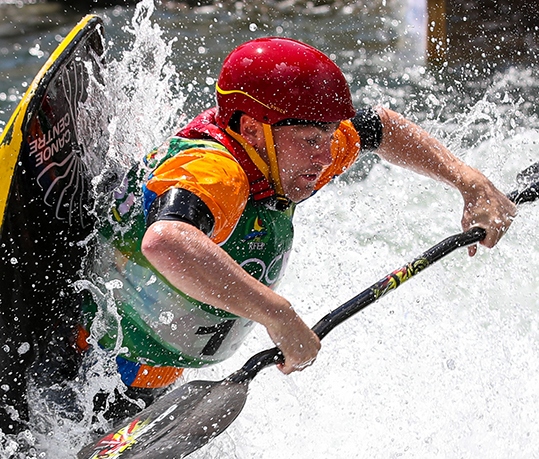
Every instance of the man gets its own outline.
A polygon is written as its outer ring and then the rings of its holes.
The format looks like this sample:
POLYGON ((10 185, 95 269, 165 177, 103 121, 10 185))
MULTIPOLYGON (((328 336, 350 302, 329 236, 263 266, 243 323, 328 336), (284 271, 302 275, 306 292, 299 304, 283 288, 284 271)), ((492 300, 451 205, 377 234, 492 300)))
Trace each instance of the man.
MULTIPOLYGON (((99 257, 95 270, 106 280, 120 279, 113 291, 120 316, 119 320, 90 308, 90 318, 99 312, 92 331, 104 347, 116 347, 118 367, 125 384, 139 390, 165 387, 177 379, 184 367, 198 367, 222 361, 234 353, 255 322, 262 324, 286 358, 279 368, 285 374, 305 368, 315 360, 321 342, 295 312, 290 302, 274 291, 283 274, 292 245, 294 208, 352 165, 361 151, 374 150, 381 158, 457 187, 464 199, 463 230, 479 225, 488 231, 482 245, 493 247, 507 230, 515 214, 515 206, 479 172, 463 163, 423 130, 387 108, 354 110, 349 87, 340 69, 323 53, 305 44, 285 38, 262 38, 241 45, 225 59, 217 84, 217 107, 204 112, 145 159, 145 164, 132 170, 116 193, 112 211, 115 219, 103 230, 107 246, 113 247, 114 257, 99 257), (95 324, 109 324, 106 333, 95 324)), ((471 257, 477 248, 469 247, 471 257)))

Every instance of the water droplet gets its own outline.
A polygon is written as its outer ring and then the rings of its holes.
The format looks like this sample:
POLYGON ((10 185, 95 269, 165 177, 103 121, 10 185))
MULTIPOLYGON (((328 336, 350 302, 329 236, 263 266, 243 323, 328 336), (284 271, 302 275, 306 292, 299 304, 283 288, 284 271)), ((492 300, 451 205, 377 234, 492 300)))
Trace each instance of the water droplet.
POLYGON ((168 311, 163 311, 159 316, 159 322, 160 322, 166 325, 170 325, 172 322, 174 318, 174 314, 172 312, 168 311))
POLYGON ((21 344, 17 350, 20 355, 22 355, 26 353, 30 350, 30 344, 27 342, 25 342, 21 344))

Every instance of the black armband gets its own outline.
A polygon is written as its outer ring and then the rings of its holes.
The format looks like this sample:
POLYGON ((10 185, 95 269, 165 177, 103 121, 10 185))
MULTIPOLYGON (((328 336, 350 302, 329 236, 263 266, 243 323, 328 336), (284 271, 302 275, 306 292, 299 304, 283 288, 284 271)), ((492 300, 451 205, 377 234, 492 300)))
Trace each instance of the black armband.
POLYGON ((150 207, 146 221, 147 227, 157 221, 167 220, 170 221, 182 221, 191 224, 210 237, 213 232, 215 220, 207 205, 197 196, 193 193, 187 190, 180 188, 171 188, 161 196, 157 197, 150 207))
POLYGON ((361 109, 357 111, 355 116, 350 120, 360 137, 361 143, 361 148, 363 151, 376 150, 381 144, 383 136, 383 128, 380 116, 378 114, 375 109, 368 107, 370 108, 361 109))

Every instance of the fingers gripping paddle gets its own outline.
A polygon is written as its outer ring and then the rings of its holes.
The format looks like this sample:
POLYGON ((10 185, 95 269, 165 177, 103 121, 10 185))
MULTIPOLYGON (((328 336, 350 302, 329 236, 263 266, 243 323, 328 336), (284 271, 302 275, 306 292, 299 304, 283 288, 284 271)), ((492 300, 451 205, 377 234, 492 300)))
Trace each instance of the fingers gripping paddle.
MULTIPOLYGON (((283 361, 283 355, 277 347, 255 354, 237 371, 221 381, 194 381, 177 388, 137 415, 135 419, 129 420, 95 443, 87 446, 78 455, 78 459, 119 458, 143 458, 180 459, 198 449, 225 430, 238 416, 246 402, 249 382, 264 368, 283 361)), ((437 244, 403 267, 392 272, 324 317, 312 328, 321 340, 335 327, 391 291, 435 262, 457 249, 481 241, 487 233, 484 229, 475 227, 465 232, 449 237, 437 244)), ((507 196, 517 204, 536 200, 539 196, 539 162, 520 173, 517 178, 520 188, 507 196)))

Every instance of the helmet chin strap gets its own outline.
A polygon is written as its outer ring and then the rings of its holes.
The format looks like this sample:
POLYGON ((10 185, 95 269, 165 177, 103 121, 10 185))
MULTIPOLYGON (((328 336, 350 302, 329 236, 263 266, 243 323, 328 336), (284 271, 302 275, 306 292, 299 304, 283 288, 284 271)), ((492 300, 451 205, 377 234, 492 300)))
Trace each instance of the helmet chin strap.
POLYGON ((253 146, 248 143, 245 138, 238 133, 234 131, 229 127, 224 130, 232 137, 242 146, 249 156, 251 160, 256 166, 263 174, 267 180, 270 180, 270 170, 268 166, 264 160, 260 156, 253 146))
POLYGON ((263 129, 268 157, 272 181, 278 196, 279 197, 285 198, 284 190, 283 190, 280 178, 279 170, 275 147, 272 129, 271 125, 263 123, 263 129))
POLYGON ((228 127, 226 128, 226 132, 236 140, 245 150, 253 162, 264 175, 266 179, 270 180, 274 187, 277 201, 280 203, 279 207, 286 208, 290 205, 290 200, 285 197, 280 178, 276 153, 271 125, 262 123, 267 153, 269 160, 269 165, 265 162, 252 145, 247 142, 243 136, 228 127))

